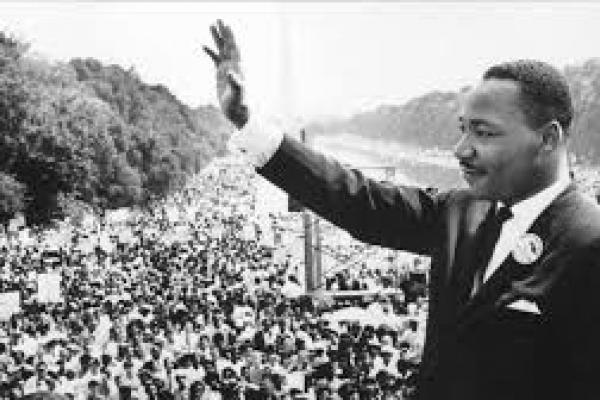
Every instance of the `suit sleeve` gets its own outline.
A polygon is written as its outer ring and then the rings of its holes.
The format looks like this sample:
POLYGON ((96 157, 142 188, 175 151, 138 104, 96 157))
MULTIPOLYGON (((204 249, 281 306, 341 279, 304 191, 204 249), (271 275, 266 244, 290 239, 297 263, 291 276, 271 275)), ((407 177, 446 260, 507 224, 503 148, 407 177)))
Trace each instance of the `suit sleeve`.
POLYGON ((432 248, 439 243, 441 213, 444 196, 431 196, 424 191, 415 187, 397 186, 378 182, 366 177, 359 171, 345 168, 338 162, 310 149, 295 139, 285 136, 277 151, 264 167, 256 169, 261 175, 324 218, 343 229, 359 240, 372 244, 424 254, 429 254, 432 248))

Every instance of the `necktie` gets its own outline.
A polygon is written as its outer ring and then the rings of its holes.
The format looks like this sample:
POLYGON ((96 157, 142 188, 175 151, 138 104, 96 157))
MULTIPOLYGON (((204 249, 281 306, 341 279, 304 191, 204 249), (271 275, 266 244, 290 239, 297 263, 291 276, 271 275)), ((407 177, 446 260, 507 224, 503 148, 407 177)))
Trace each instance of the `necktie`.
POLYGON ((477 268, 475 272, 474 279, 473 288, 470 296, 474 296, 480 289, 483 284, 484 275, 501 232, 502 226, 508 219, 512 218, 513 215, 509 207, 501 206, 500 208, 489 213, 488 217, 484 221, 481 226, 482 232, 482 238, 477 247, 476 264, 477 268))

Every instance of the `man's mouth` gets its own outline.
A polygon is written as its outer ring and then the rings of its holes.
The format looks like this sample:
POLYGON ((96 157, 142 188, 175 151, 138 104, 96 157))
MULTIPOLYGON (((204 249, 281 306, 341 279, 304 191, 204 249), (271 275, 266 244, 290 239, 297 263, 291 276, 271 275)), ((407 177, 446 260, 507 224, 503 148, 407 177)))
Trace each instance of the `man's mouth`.
POLYGON ((469 163, 465 162, 460 162, 460 168, 463 174, 467 176, 475 176, 482 175, 485 173, 482 169, 475 166, 469 163))

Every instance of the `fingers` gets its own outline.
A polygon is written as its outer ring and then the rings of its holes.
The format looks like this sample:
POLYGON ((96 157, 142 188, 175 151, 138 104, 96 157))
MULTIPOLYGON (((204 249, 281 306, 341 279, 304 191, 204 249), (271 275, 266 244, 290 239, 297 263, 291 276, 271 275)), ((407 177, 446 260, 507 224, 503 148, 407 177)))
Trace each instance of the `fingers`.
POLYGON ((233 34, 230 28, 226 25, 219 19, 217 22, 218 29, 221 36, 224 41, 225 42, 229 44, 235 45, 235 42, 233 34))
POLYGON ((239 51, 235 41, 233 33, 230 27, 226 25, 219 19, 217 22, 218 32, 221 39, 222 49, 222 56, 227 59, 235 61, 239 61, 239 51))
POLYGON ((223 39, 216 26, 211 24, 210 29, 212 35, 218 51, 221 51, 223 47, 223 39))
POLYGON ((206 46, 203 46, 203 50, 209 55, 217 67, 219 65, 220 61, 220 59, 218 55, 211 49, 206 46))
POLYGON ((210 26, 210 31, 216 45, 216 52, 205 46, 203 46, 204 51, 210 56, 214 63, 218 66, 220 62, 230 60, 238 63, 240 59, 239 50, 235 42, 234 36, 231 28, 224 24, 219 18, 216 23, 210 26))
POLYGON ((218 50, 221 50, 228 46, 235 45, 235 41, 231 29, 223 23, 221 19, 218 19, 216 25, 211 25, 210 30, 218 50))

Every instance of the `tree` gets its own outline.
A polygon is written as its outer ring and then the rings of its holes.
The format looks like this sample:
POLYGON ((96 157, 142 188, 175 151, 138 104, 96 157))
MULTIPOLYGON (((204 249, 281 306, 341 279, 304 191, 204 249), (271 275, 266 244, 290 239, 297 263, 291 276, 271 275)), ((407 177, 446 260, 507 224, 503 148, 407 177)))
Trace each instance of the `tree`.
MULTIPOLYGON (((217 151, 222 150, 227 123, 210 121, 211 129, 205 129, 202 124, 207 119, 182 103, 163 85, 146 85, 132 68, 126 70, 116 65, 105 65, 94 59, 75 59, 68 63, 58 63, 26 56, 28 46, 0 32, 0 170, 6 182, 6 212, 19 208, 24 210, 28 222, 43 224, 63 215, 78 204, 90 204, 103 209, 142 204, 152 197, 163 197, 170 191, 183 186, 187 175, 197 172, 217 151)), ((217 110, 209 110, 206 115, 220 115, 217 110)))

